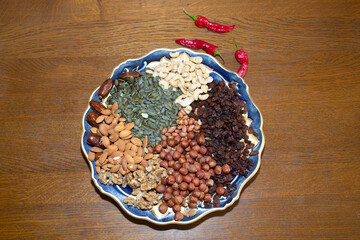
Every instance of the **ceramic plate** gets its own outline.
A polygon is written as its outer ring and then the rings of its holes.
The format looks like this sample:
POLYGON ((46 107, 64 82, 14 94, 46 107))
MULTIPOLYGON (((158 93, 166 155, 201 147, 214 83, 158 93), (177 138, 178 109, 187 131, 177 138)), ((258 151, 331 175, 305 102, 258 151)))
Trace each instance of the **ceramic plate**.
MULTIPOLYGON (((143 71, 150 62, 158 61, 164 56, 170 59, 169 52, 185 52, 192 57, 199 56, 203 58, 202 63, 210 67, 213 71, 210 75, 215 80, 221 80, 225 79, 230 82, 233 81, 238 83, 238 90, 242 100, 245 101, 248 111, 248 118, 252 121, 251 125, 258 136, 259 141, 253 150, 258 150, 260 154, 250 157, 253 161, 254 165, 252 171, 248 172, 248 177, 238 176, 233 180, 232 184, 237 184, 237 190, 230 196, 221 198, 221 203, 219 207, 207 209, 203 207, 203 202, 198 206, 196 215, 192 217, 186 217, 181 221, 174 221, 174 213, 171 212, 165 216, 156 216, 153 211, 147 210, 141 210, 127 205, 123 203, 123 199, 127 197, 132 193, 129 187, 123 189, 119 186, 111 185, 102 185, 98 179, 98 175, 95 170, 95 162, 89 162, 91 170, 91 175, 96 187, 104 194, 108 195, 116 201, 124 211, 133 217, 146 220, 159 225, 173 224, 190 224, 199 219, 212 212, 226 209, 239 199, 241 191, 245 185, 256 173, 260 166, 261 158, 261 154, 264 147, 265 141, 262 128, 263 122, 262 117, 260 112, 251 99, 249 93, 248 88, 243 79, 236 74, 227 70, 219 64, 215 58, 209 55, 195 52, 185 49, 158 49, 141 58, 128 60, 115 68, 111 76, 112 79, 117 79, 120 73, 134 70, 143 71)), ((83 151, 87 158, 91 146, 87 144, 86 140, 90 132, 91 127, 86 120, 86 116, 92 111, 89 105, 83 115, 82 124, 82 136, 81 145, 83 151)), ((98 95, 98 88, 92 94, 90 99, 99 100, 98 95)))

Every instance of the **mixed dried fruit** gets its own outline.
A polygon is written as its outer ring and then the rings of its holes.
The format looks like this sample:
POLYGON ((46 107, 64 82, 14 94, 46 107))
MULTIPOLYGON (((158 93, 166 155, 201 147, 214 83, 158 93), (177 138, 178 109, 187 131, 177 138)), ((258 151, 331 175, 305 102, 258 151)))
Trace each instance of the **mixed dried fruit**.
POLYGON ((237 186, 230 184, 235 175, 247 175, 253 164, 249 157, 259 153, 251 149, 257 144, 248 137, 256 134, 246 121, 247 110, 245 103, 241 100, 234 83, 227 84, 223 81, 214 82, 210 75, 211 69, 202 64, 202 58, 198 57, 192 58, 186 54, 170 53, 171 59, 164 58, 157 62, 152 62, 144 73, 135 71, 120 74, 118 79, 104 82, 99 90, 99 97, 107 105, 92 99, 89 104, 93 110, 85 117, 92 127, 87 139, 88 144, 93 145, 88 155, 89 160, 94 162, 99 181, 103 184, 117 185, 131 188, 133 193, 122 201, 127 205, 146 210, 153 210, 163 216, 173 212, 175 221, 180 221, 185 217, 193 217, 199 204, 206 208, 219 206, 221 197, 232 195, 237 186))

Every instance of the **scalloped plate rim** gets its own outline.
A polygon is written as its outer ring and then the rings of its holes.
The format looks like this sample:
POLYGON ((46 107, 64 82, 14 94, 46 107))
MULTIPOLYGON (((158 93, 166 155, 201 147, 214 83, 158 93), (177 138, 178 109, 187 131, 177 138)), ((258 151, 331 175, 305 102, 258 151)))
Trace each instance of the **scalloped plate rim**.
MULTIPOLYGON (((174 224, 185 225, 193 223, 199 220, 209 214, 213 212, 224 210, 232 205, 240 198, 242 190, 249 181, 255 176, 259 169, 261 164, 261 157, 265 144, 265 136, 263 130, 263 118, 261 113, 259 109, 253 101, 250 95, 249 88, 244 79, 240 77, 236 72, 237 77, 241 79, 243 83, 246 87, 246 91, 248 95, 250 100, 258 112, 260 117, 260 125, 259 129, 262 135, 262 141, 258 151, 259 151, 258 158, 258 163, 256 167, 250 175, 243 181, 239 187, 238 194, 234 196, 232 201, 228 203, 224 206, 220 208, 210 208, 208 209, 197 217, 191 220, 187 221, 179 221, 171 220, 173 221, 162 222, 156 221, 147 216, 139 216, 131 212, 124 207, 122 202, 118 198, 112 194, 105 191, 103 189, 98 183, 97 179, 94 178, 94 167, 88 159, 88 154, 85 149, 83 142, 86 131, 84 124, 86 116, 86 114, 90 108, 89 104, 88 105, 83 115, 82 121, 81 147, 91 170, 91 177, 93 182, 100 192, 110 197, 117 202, 124 211, 131 216, 135 218, 145 220, 157 225, 167 225, 174 224)), ((114 68, 112 73, 109 77, 113 76, 115 72, 121 65, 125 64, 129 61, 134 61, 139 60, 148 56, 155 52, 159 51, 163 51, 172 52, 179 51, 190 52, 197 55, 204 55, 211 58, 216 61, 219 66, 227 72, 234 73, 224 67, 218 62, 216 58, 208 54, 195 52, 191 50, 182 48, 172 49, 163 48, 159 48, 154 50, 143 56, 136 59, 128 59, 124 61, 114 68)), ((98 86, 92 93, 89 99, 89 103, 90 102, 95 93, 99 88, 98 86)))

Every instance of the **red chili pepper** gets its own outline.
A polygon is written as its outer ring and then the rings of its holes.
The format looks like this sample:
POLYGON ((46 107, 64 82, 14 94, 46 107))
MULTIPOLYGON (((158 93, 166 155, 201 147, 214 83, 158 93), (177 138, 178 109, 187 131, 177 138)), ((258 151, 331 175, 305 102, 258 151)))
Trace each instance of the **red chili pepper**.
POLYGON ((194 49, 202 49, 206 52, 214 56, 220 56, 220 57, 223 61, 223 63, 225 63, 224 59, 220 53, 218 47, 214 45, 209 43, 202 40, 196 39, 178 39, 174 41, 183 46, 188 47, 194 49))
POLYGON ((190 14, 184 9, 183 9, 186 14, 191 17, 195 21, 195 25, 199 27, 206 28, 209 30, 219 33, 222 33, 229 32, 234 29, 235 25, 229 26, 227 26, 216 23, 211 22, 206 18, 205 17, 200 15, 196 16, 190 14))
POLYGON ((248 67, 248 56, 246 52, 242 49, 239 48, 234 38, 234 42, 236 46, 237 50, 235 53, 235 57, 236 59, 241 65, 237 72, 239 75, 239 76, 243 78, 245 75, 247 71, 248 67))

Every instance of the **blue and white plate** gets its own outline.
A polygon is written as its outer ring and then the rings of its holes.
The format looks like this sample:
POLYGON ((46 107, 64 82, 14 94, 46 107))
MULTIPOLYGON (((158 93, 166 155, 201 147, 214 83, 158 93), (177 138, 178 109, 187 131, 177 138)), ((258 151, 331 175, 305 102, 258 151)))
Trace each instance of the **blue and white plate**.
MULTIPOLYGON (((103 185, 98 179, 98 175, 95 170, 95 162, 88 161, 91 169, 91 175, 96 187, 104 194, 108 195, 116 201, 124 211, 133 217, 146 220, 158 225, 177 224, 190 224, 210 213, 216 211, 224 210, 230 206, 239 199, 241 191, 245 185, 256 173, 259 169, 261 161, 261 154, 264 147, 265 141, 262 128, 263 124, 262 115, 251 99, 248 87, 242 78, 235 73, 227 70, 219 64, 215 58, 207 54, 199 53, 186 49, 181 48, 172 50, 168 49, 158 49, 151 52, 145 56, 137 59, 132 59, 122 63, 115 68, 111 76, 112 79, 117 79, 120 73, 134 70, 143 71, 150 62, 158 61, 165 56, 170 59, 169 53, 174 52, 186 53, 193 57, 199 56, 203 58, 202 63, 214 70, 210 75, 216 80, 221 80, 225 79, 230 82, 235 81, 238 85, 238 90, 242 100, 245 101, 248 112, 248 117, 252 120, 251 125, 257 134, 259 142, 254 149, 259 151, 259 154, 251 157, 254 163, 253 169, 249 172, 248 177, 238 176, 233 180, 232 184, 237 184, 237 188, 232 195, 225 198, 221 197, 221 203, 219 207, 207 209, 202 207, 202 203, 196 210, 196 215, 192 217, 186 217, 181 221, 174 221, 174 213, 171 212, 164 216, 159 217, 155 216, 153 212, 149 210, 141 210, 123 203, 123 199, 130 195, 132 191, 128 187, 124 189, 119 186, 111 185, 103 185)), ((81 145, 83 151, 87 158, 91 146, 87 144, 86 140, 90 132, 91 126, 86 122, 86 117, 91 111, 89 104, 82 118, 82 136, 81 145)), ((98 88, 92 94, 90 99, 99 100, 98 95, 98 88)))

